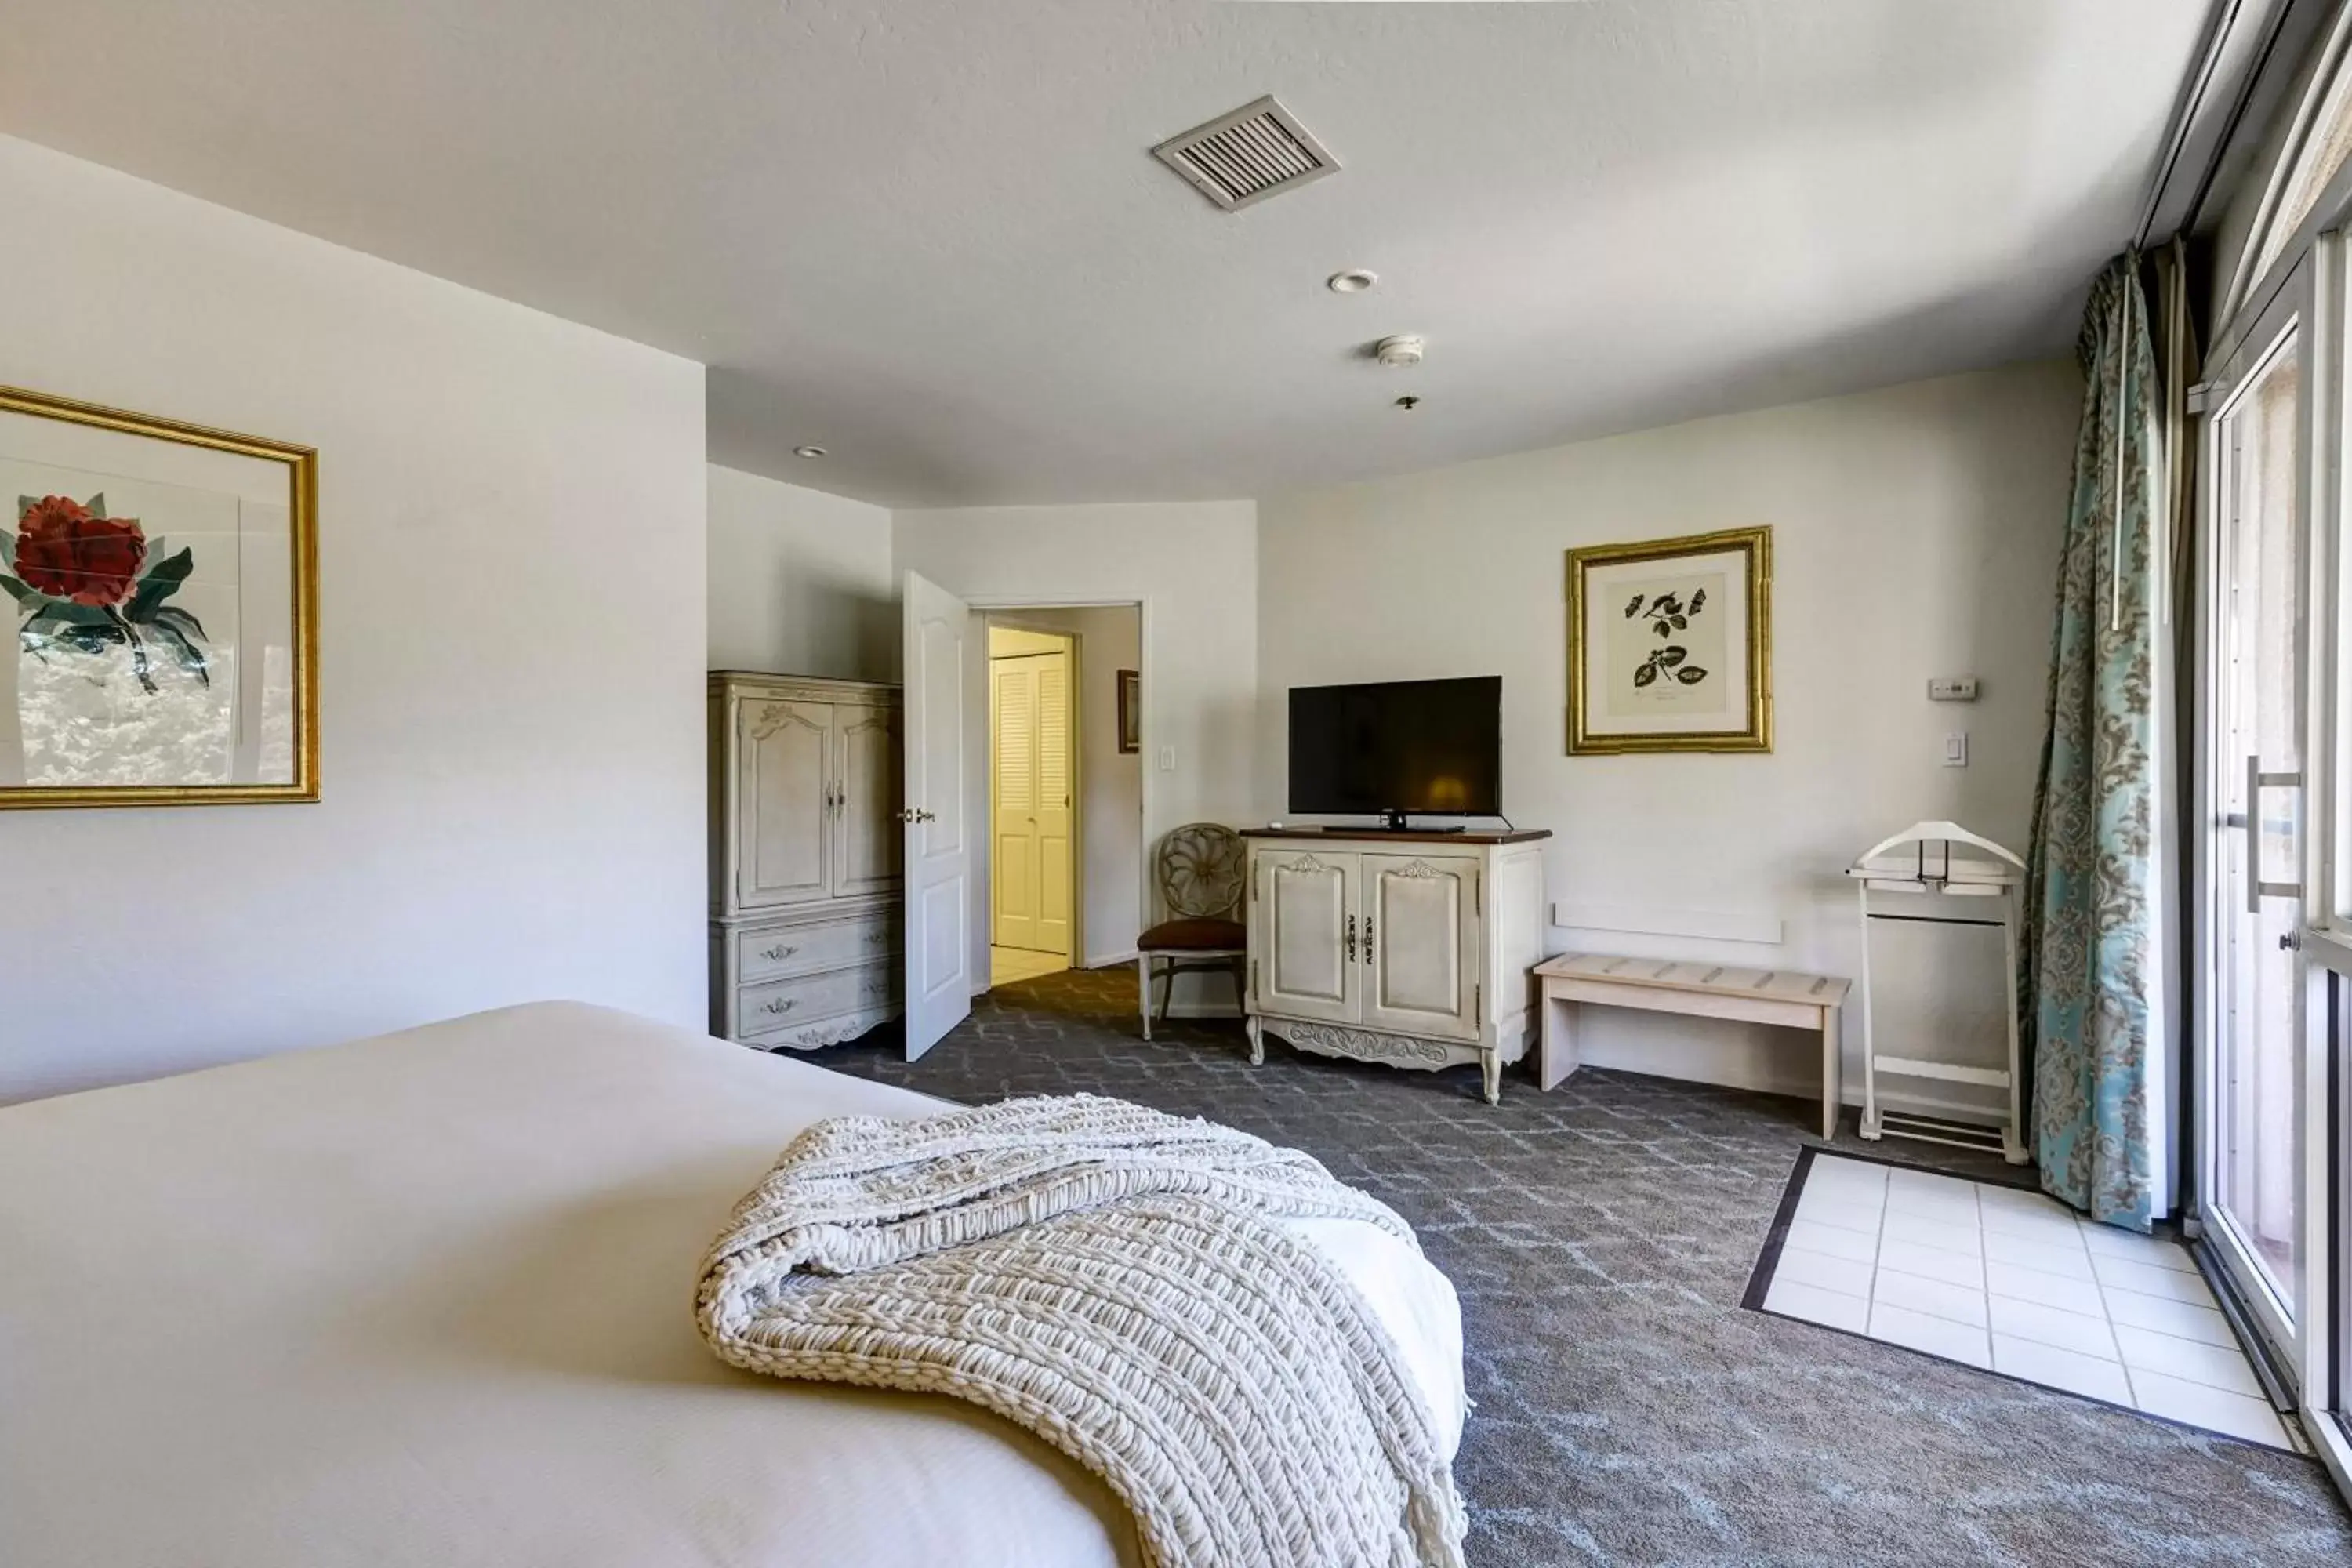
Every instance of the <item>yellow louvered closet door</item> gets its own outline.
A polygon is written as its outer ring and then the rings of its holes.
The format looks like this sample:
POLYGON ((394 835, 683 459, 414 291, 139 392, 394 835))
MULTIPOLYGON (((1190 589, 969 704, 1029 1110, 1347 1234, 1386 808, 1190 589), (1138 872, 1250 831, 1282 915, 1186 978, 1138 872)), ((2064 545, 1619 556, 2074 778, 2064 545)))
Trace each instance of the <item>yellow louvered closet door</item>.
POLYGON ((993 943, 1000 946, 1068 954, 1070 942, 1071 851, 1070 704, 1068 655, 1058 652, 993 658, 991 663, 992 707, 996 754, 992 791, 993 943))

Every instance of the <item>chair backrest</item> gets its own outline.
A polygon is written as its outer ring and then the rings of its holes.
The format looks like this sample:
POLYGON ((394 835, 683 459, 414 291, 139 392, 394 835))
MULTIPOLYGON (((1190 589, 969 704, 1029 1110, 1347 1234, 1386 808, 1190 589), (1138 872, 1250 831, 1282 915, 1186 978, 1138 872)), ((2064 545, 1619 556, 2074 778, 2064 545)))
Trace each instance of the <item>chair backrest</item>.
POLYGON ((1161 839, 1157 857, 1157 877, 1163 905, 1176 918, 1233 918, 1241 905, 1245 876, 1244 843, 1237 833, 1223 825, 1202 822, 1185 825, 1171 831, 1161 839))

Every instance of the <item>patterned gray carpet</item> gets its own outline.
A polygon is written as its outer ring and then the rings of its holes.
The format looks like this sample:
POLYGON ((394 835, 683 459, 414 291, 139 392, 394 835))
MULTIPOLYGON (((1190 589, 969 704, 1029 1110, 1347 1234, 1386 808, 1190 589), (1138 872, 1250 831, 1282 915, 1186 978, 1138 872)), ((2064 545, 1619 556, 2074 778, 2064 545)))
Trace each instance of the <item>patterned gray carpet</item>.
POLYGON ((1498 1109, 1479 1101, 1475 1068, 1426 1075, 1303 1057, 1270 1039, 1264 1068, 1249 1068, 1236 1023, 1179 1023, 1149 1046, 1137 1037, 1129 971, 1062 974, 998 990, 920 1063, 904 1063, 894 1029, 818 1058, 827 1066, 971 1103, 1027 1092, 1095 1091, 1226 1122, 1305 1150, 1404 1214, 1463 1298, 1474 1412, 1456 1472, 1473 1513, 1470 1561, 1477 1568, 1589 1563, 1721 1568, 1791 1564, 2121 1568, 2128 1564, 2336 1565, 2352 1562, 2352 1523, 2315 1462, 2213 1437, 1871 1342, 1739 1310, 1738 1302, 1813 1108, 1805 1103, 1589 1069, 1548 1096, 1514 1071, 1498 1109))

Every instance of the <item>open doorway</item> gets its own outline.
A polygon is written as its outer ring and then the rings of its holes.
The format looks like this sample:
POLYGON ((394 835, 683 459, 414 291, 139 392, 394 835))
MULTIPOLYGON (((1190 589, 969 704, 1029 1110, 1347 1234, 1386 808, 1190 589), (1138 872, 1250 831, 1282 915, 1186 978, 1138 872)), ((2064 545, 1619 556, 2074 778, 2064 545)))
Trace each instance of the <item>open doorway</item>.
POLYGON ((984 787, 973 791, 975 807, 984 801, 987 825, 973 889, 983 988, 1039 981, 1072 970, 1132 963, 1141 907, 1143 795, 1139 694, 1141 643, 1141 606, 1026 606, 975 612, 986 650, 984 787))

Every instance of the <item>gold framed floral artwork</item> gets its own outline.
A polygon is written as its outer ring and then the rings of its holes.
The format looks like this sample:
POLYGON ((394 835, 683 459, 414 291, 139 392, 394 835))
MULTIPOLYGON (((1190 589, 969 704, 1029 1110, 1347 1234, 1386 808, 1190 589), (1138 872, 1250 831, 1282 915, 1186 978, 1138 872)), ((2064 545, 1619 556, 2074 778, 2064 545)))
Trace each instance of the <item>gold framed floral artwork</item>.
POLYGON ((0 386, 0 498, 13 498, 8 523, 0 527, 0 589, 10 621, 0 639, 0 808, 310 802, 319 795, 316 574, 316 454, 307 447, 0 386))
POLYGON ((1571 754, 1663 752, 1769 752, 1772 742, 1769 527, 1759 527, 1568 551, 1569 722, 1567 751, 1571 754))

